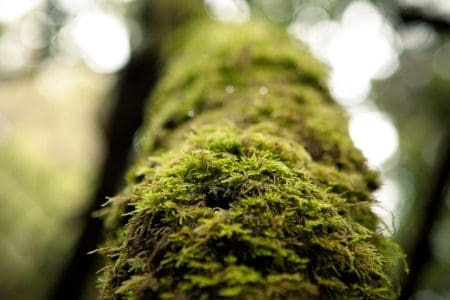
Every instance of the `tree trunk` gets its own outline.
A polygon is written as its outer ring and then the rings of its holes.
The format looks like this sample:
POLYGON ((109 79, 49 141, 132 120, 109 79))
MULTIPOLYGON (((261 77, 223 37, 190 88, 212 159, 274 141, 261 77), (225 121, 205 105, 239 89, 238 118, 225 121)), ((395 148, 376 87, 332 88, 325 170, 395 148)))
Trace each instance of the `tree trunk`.
POLYGON ((347 119, 341 108, 333 102, 325 85, 326 71, 301 44, 293 44, 282 30, 262 23, 242 25, 222 25, 209 22, 198 22, 183 29, 164 42, 164 53, 168 64, 149 105, 134 166, 129 170, 128 185, 122 194, 113 198, 103 212, 111 236, 101 251, 111 258, 101 277, 102 299, 220 299, 224 298, 245 299, 391 299, 397 296, 395 268, 402 254, 398 246, 377 232, 378 218, 370 211, 373 200, 371 193, 378 185, 378 175, 367 168, 364 157, 353 145, 347 133, 347 119))

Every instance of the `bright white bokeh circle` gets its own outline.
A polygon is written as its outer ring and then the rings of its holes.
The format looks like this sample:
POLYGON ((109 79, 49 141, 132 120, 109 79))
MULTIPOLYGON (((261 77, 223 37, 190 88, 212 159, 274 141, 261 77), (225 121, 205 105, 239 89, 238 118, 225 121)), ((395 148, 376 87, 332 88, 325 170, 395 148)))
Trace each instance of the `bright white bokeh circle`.
POLYGON ((250 9, 246 1, 242 0, 205 0, 204 3, 208 14, 213 18, 219 21, 223 22, 240 23, 244 23, 250 19, 250 9))
POLYGON ((366 157, 369 164, 376 167, 380 167, 391 158, 392 158, 397 151, 399 146, 399 139, 397 130, 388 116, 378 111, 367 111, 363 112, 353 113, 350 120, 349 133, 356 147, 360 149, 366 157))
POLYGON ((129 41, 129 34, 124 21, 119 17, 115 15, 102 12, 90 12, 78 16, 71 25, 71 33, 76 46, 80 49, 87 64, 94 70, 100 73, 111 73, 119 70, 128 62, 131 52, 129 41))

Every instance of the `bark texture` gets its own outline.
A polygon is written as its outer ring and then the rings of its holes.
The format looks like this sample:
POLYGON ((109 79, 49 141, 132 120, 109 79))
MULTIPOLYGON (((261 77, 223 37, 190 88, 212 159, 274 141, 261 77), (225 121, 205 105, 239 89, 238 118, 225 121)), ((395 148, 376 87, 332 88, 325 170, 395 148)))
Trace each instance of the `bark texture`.
POLYGON ((368 169, 364 157, 353 145, 347 133, 347 120, 343 111, 331 98, 325 85, 326 69, 314 59, 302 44, 293 44, 283 31, 261 23, 234 26, 199 22, 182 30, 167 42, 164 52, 169 63, 148 108, 149 117, 140 133, 139 156, 129 172, 128 186, 123 193, 110 200, 103 213, 111 237, 100 251, 110 257, 101 279, 102 299, 392 299, 397 296, 395 268, 402 254, 397 245, 377 232, 378 220, 370 208, 374 201, 371 192, 379 186, 377 173, 368 169))

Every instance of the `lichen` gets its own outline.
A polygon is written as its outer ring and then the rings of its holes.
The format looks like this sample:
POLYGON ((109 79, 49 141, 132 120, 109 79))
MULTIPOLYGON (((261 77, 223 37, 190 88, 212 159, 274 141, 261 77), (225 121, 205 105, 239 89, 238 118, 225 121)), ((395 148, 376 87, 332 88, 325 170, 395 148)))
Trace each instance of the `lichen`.
POLYGON ((303 45, 293 45, 286 35, 277 29, 258 23, 238 26, 201 23, 185 29, 166 49, 169 65, 149 105, 147 122, 142 131, 138 158, 129 172, 128 185, 122 194, 111 199, 105 211, 110 237, 102 250, 111 260, 101 276, 101 298, 106 299, 391 299, 396 297, 395 266, 402 254, 397 245, 376 231, 378 220, 370 208, 374 201, 371 192, 378 187, 377 173, 367 168, 364 158, 348 138, 346 115, 332 100, 325 85, 326 69, 314 59, 303 45))

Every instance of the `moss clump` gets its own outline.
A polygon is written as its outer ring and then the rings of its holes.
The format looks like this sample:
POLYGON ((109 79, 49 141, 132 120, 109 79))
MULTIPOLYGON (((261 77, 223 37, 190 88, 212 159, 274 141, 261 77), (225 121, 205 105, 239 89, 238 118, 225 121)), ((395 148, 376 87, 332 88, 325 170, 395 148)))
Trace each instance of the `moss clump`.
POLYGON ((285 35, 275 29, 258 24, 235 27, 205 23, 185 29, 182 42, 174 43, 180 50, 166 50, 171 62, 149 108, 153 117, 142 130, 142 142, 138 158, 129 175, 129 184, 123 194, 112 199, 106 211, 112 235, 103 251, 109 255, 110 261, 102 276, 102 299, 393 299, 396 295, 392 270, 401 253, 396 245, 376 232, 377 218, 369 209, 373 201, 371 191, 377 187, 377 175, 367 168, 363 157, 353 146, 347 134, 345 115, 331 99, 323 83, 324 70, 301 45, 293 46, 285 35))

